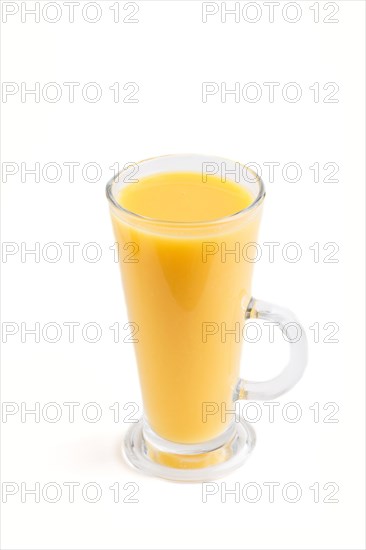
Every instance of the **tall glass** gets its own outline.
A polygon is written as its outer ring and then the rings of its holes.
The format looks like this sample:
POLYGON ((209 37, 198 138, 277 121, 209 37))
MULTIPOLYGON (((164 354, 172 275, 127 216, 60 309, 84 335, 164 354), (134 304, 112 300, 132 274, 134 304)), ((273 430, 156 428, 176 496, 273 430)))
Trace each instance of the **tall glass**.
POLYGON ((107 190, 113 226, 120 253, 120 266, 129 319, 138 332, 135 348, 144 407, 144 417, 128 431, 124 444, 124 452, 129 462, 148 473, 174 480, 208 480, 223 475, 242 464, 255 444, 254 430, 235 412, 235 402, 240 399, 272 399, 290 389, 300 378, 306 365, 307 346, 304 332, 291 312, 251 297, 253 263, 252 256, 257 237, 265 193, 261 178, 242 164, 222 158, 193 155, 171 155, 146 160, 128 166, 107 184, 107 190), (232 215, 212 221, 178 222, 148 218, 127 210, 117 200, 122 188, 148 176, 176 172, 200 173, 203 185, 210 173, 245 187, 254 198, 250 206, 232 215), (272 321, 281 329, 288 323, 297 323, 303 335, 290 343, 290 360, 279 376, 265 382, 251 382, 239 378, 244 321, 254 318, 272 321))

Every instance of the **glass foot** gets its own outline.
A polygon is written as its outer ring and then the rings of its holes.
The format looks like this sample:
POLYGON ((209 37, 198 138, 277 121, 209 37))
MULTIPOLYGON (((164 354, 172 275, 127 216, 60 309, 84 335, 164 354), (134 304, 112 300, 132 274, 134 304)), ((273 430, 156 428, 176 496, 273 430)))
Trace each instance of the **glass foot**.
POLYGON ((178 444, 162 439, 154 433, 143 418, 131 426, 124 440, 123 449, 124 455, 128 462, 148 475, 160 477, 170 480, 191 482, 208 481, 216 479, 226 475, 243 464, 255 445, 255 433, 252 427, 241 418, 237 417, 227 430, 216 439, 200 444, 192 445, 178 444))

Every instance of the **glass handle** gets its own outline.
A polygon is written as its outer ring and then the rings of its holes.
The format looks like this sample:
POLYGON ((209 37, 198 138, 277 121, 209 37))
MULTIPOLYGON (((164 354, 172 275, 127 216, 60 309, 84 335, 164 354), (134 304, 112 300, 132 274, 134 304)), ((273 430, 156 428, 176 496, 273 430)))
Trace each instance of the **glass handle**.
POLYGON ((291 389, 301 378, 305 369, 307 362, 307 341, 305 331, 292 312, 286 309, 270 303, 252 298, 249 303, 246 313, 246 319, 260 319, 275 323, 278 328, 284 333, 287 325, 297 326, 297 337, 292 340, 288 338, 290 349, 290 358, 281 373, 277 376, 267 381, 249 381, 242 379, 239 380, 237 395, 238 399, 261 400, 268 400, 276 398, 291 389))

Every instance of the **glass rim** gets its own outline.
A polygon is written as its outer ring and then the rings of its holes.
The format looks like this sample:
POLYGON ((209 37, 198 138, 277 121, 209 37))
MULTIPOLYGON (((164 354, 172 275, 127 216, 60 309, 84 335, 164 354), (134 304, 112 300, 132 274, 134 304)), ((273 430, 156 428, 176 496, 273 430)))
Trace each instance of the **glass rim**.
MULTIPOLYGON (((235 162, 253 174, 258 184, 258 192, 252 203, 245 208, 231 214, 211 220, 185 221, 177 221, 148 217, 129 210, 118 203, 113 194, 113 187, 118 181, 119 176, 126 170, 124 169, 120 170, 117 175, 113 176, 108 182, 106 186, 106 195, 111 205, 121 212, 142 222, 159 224, 160 225, 170 225, 185 227, 201 226, 213 224, 224 223, 236 219, 257 207, 261 204, 266 194, 265 187, 262 178, 253 170, 241 162, 228 159, 224 157, 217 157, 213 155, 205 155, 192 153, 186 153, 174 154, 161 155, 140 160, 134 164, 138 166, 151 161, 174 157, 178 158, 183 157, 197 157, 215 159, 221 161, 235 162)), ((235 180, 228 180, 235 182, 235 180)))

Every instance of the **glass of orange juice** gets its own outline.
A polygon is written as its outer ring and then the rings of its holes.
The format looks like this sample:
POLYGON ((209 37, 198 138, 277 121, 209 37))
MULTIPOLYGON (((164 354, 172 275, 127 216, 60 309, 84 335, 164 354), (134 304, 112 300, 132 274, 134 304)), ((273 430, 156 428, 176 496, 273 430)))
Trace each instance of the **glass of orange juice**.
POLYGON ((300 378, 306 365, 307 347, 305 334, 292 312, 251 297, 253 258, 265 194, 263 182, 259 176, 241 163, 212 156, 182 154, 163 156, 129 164, 107 184, 107 191, 113 226, 120 252, 120 266, 129 319, 138 330, 135 349, 145 414, 128 432, 124 442, 124 455, 130 463, 149 474, 180 481, 203 481, 223 476, 242 464, 255 445, 255 434, 239 413, 235 403, 242 399, 267 400, 275 398, 291 388, 300 378), (280 374, 269 381, 253 382, 241 379, 239 371, 245 321, 256 318, 272 322, 282 330, 290 323, 297 326, 301 336, 289 341, 290 359, 280 374))

